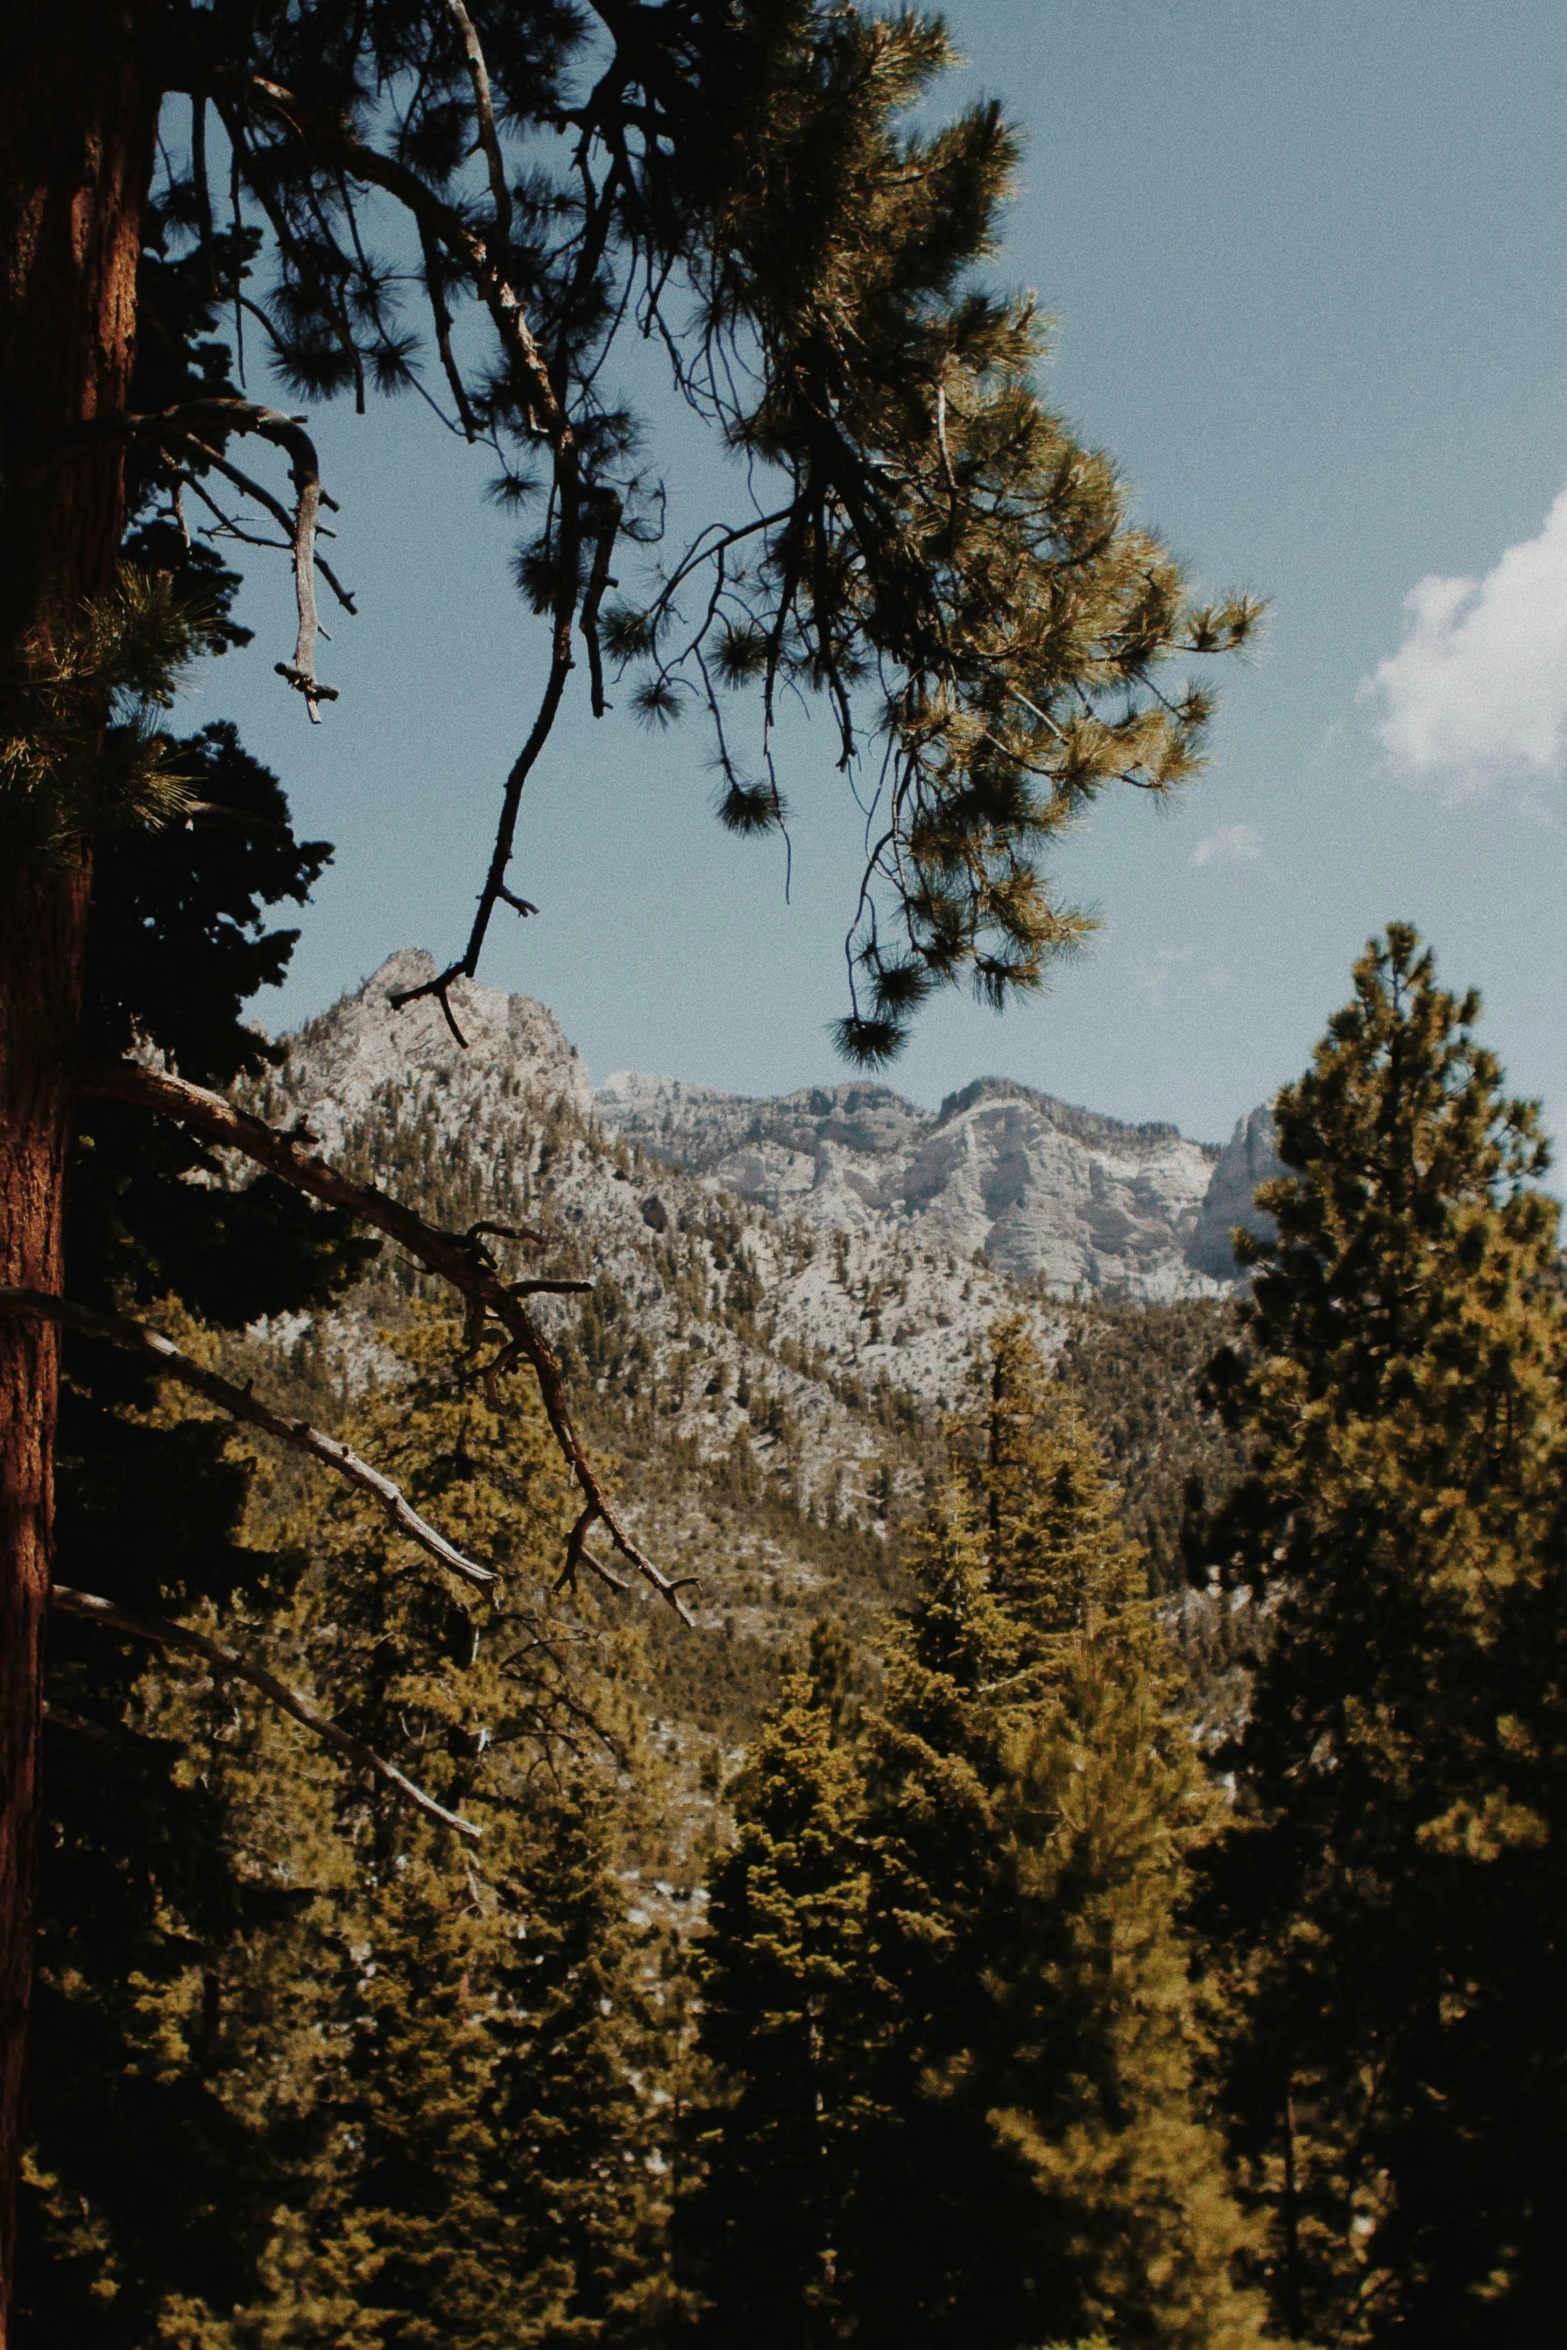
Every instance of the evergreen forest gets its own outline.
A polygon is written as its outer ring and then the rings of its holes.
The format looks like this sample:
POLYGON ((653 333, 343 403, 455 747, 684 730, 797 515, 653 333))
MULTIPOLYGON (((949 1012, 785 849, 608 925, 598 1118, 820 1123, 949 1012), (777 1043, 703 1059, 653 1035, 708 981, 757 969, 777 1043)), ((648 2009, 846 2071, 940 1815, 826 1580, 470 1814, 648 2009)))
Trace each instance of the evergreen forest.
POLYGON ((934 992, 961 983, 995 1006, 1034 988, 1088 928, 1041 862, 1105 792, 1168 794, 1198 771, 1213 697, 1164 667, 1237 652, 1259 618, 1244 595, 1204 603, 1037 387, 1038 319, 987 275, 1017 144, 998 107, 931 115, 952 45, 937 19, 818 0, 289 0, 263 11, 171 0, 23 0, 0 98, 0 514, 6 534, 0 788, 0 2350, 1428 2350, 1514 2350, 1559 2339, 1567 2296, 1567 1295, 1545 1135, 1410 924, 1369 940, 1305 1070, 1273 1104, 1280 1160, 1228 1291, 1163 1305, 1074 1296, 949 1263, 983 1324, 941 1406, 780 1341, 743 1207, 621 1143, 558 1091, 453 1134, 411 1080, 324 1147, 255 999, 282 979, 331 846, 297 838, 285 789, 222 717, 187 730, 180 689, 244 649, 235 562, 260 512, 288 554, 299 630, 277 691, 321 719, 317 594, 339 599, 315 445, 290 403, 422 392, 517 522, 522 621, 546 651, 466 943, 408 996, 460 1031, 492 917, 531 913, 508 877, 520 807, 567 690, 706 726, 722 824, 744 836, 785 825, 784 696, 823 712, 840 768, 880 761, 888 824, 856 876, 841 1053, 882 1066, 934 992), (692 413, 778 500, 662 549, 663 495, 605 358, 639 335, 692 413), (645 1201, 632 1275, 603 1269, 580 1170, 645 1201), (801 1381, 853 1445, 807 1475, 801 1381), (688 1432, 707 1398, 737 1431, 720 1446, 688 1432))

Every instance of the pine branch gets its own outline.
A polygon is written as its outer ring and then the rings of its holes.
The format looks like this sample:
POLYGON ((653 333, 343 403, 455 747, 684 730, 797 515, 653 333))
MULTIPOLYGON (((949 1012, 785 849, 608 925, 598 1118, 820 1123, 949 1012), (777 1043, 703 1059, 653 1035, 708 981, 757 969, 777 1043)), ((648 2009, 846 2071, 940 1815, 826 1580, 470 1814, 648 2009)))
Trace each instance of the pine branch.
POLYGON ((493 1261, 476 1233, 460 1235, 442 1231, 371 1185, 355 1183, 305 1151, 299 1136, 271 1129, 217 1095, 170 1074, 125 1061, 81 1066, 74 1087, 84 1097, 115 1100, 173 1119, 216 1146, 237 1151, 301 1191, 347 1211, 388 1236, 467 1300, 472 1341, 492 1318, 507 1333, 507 1343, 491 1370, 496 1376, 525 1360, 532 1369, 555 1442, 585 1502, 581 1531, 601 1523, 616 1551, 690 1625, 693 1621, 676 1584, 635 1544, 601 1485, 570 1419, 559 1361, 523 1305, 495 1273, 493 1261))
POLYGON ((445 1808, 406 1777, 404 1773, 241 1652, 201 1632, 166 1619, 132 1613, 99 1596, 55 1584, 50 1604, 64 1613, 100 1623, 134 1638, 200 1655, 216 1668, 220 1677, 240 1679, 256 1689, 332 1749, 370 1771, 412 1807, 475 1843, 483 1833, 478 1825, 445 1808))
MULTIPOLYGON (((318 681, 315 671, 315 649, 320 627, 315 604, 314 573, 318 563, 327 570, 316 550, 319 511, 324 499, 315 444, 296 417, 237 396, 214 395, 149 414, 127 414, 90 429, 89 438, 113 437, 189 445, 270 510, 288 532, 294 572, 298 625, 293 662, 275 664, 276 670, 305 699, 311 723, 319 723, 319 702, 337 700, 337 690, 318 681), (267 492, 200 440, 196 427, 215 424, 227 431, 256 434, 283 449, 289 458, 296 503, 292 516, 267 492)), ((333 578, 334 593, 351 613, 354 608, 351 599, 333 578)))
POLYGON ((152 1358, 160 1372, 206 1398, 232 1417, 252 1424, 284 1443, 319 1460, 378 1501, 400 1531, 451 1570, 483 1589, 497 1581, 493 1571, 468 1559, 414 1510, 396 1485, 341 1442, 302 1420, 289 1419, 257 1398, 249 1386, 241 1387, 195 1362, 159 1332, 126 1316, 101 1314, 34 1290, 0 1288, 0 1310, 38 1314, 82 1334, 152 1358))
MULTIPOLYGON (((416 172, 357 137, 343 123, 316 116, 290 90, 262 76, 219 73, 213 85, 237 106, 254 107, 278 120, 311 151, 355 179, 377 186, 404 206, 419 228, 427 260, 434 242, 441 244, 468 276, 491 319, 536 427, 551 449, 559 530, 554 552, 558 582, 552 615, 550 666, 534 723, 506 781, 493 849, 464 954, 429 981, 393 999, 398 1006, 425 996, 437 999, 459 1045, 465 1042, 450 1005, 450 989, 457 977, 475 977, 489 923, 498 904, 515 902, 506 886, 523 788, 552 732, 573 663, 570 640, 579 605, 579 560, 583 485, 577 436, 519 297, 503 271, 504 238, 485 239, 461 210, 438 197, 416 172)), ((612 535, 607 526, 601 544, 606 572, 612 535)), ((596 600, 591 608, 590 651, 596 640, 596 600)))

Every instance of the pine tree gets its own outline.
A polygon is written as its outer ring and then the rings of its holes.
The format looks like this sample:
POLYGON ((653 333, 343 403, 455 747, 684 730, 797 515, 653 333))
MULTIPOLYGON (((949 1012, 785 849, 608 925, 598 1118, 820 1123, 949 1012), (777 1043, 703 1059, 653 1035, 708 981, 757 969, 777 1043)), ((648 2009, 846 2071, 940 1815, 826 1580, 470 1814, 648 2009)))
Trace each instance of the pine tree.
MULTIPOLYGON (((263 1616, 273 1653, 337 1715, 414 1750, 426 1779, 485 1826, 478 1857, 335 1762, 263 1705, 186 1674, 144 1674, 141 1716, 216 1807, 246 1900, 134 1986, 135 2026, 115 2055, 128 2074, 159 2070, 175 2120, 192 2103, 224 2168, 203 2192, 156 2142, 139 2195, 171 2199, 170 2224, 140 2254, 122 2310, 71 2332, 86 2343, 161 2340, 184 2350, 513 2350, 643 2339, 669 2304, 659 2240, 667 2217, 647 1961, 630 1929, 617 1872, 636 1824, 631 1726, 614 1647, 607 1655, 590 1606, 552 1608, 536 1581, 553 1552, 559 1502, 546 1435, 462 1383, 458 1331, 422 1314, 399 1340, 405 1377, 368 1404, 353 1432, 393 1461, 408 1492, 448 1511, 469 1549, 505 1570, 494 1604, 409 1556, 378 1513, 277 1480, 266 1513, 274 1559, 296 1562, 277 1602, 237 1593, 216 1621, 241 1637, 263 1616)), ((59 2181, 51 2189, 55 2266, 77 2262, 101 2292, 127 2269, 123 2193, 92 2226, 59 2181)))
POLYGON ((1395 924, 1355 964, 1354 995, 1275 1110, 1286 1175, 1258 1195, 1277 1223, 1277 1242, 1248 1248, 1256 1273, 1245 1355, 1219 1358, 1215 1385, 1252 1446, 1252 1473, 1206 1544, 1218 1580, 1246 1583, 1261 1603, 1253 1709, 1236 1756, 1243 1823, 1214 1872, 1213 1903, 1233 1936, 1251 2007, 1235 2075, 1257 2180, 1277 2212, 1279 2295, 1293 2330, 1348 2343, 1509 2344, 1555 2331, 1567 2274, 1550 2186, 1564 2168, 1563 2114, 1561 1556, 1563 1309, 1555 1203, 1535 1186, 1548 1161, 1535 1105, 1504 1097, 1498 1063, 1472 1036, 1480 1002, 1443 991, 1413 929, 1395 924))
POLYGON ((743 2340, 763 2350, 798 2350, 838 2338, 837 2245, 861 2026, 854 2002, 866 1892, 865 1858, 856 1841, 864 1796, 854 1758, 837 1734, 834 1717, 842 1698, 842 1652, 827 1626, 817 1627, 812 1671, 788 1676, 736 1793, 737 1839, 710 1871, 709 1933, 699 1957, 700 2049, 714 2069, 716 2091, 696 2129, 694 2148, 703 2176, 680 2214, 689 2272, 706 2309, 701 2336, 719 2346, 743 2340))
POLYGON ((334 1829, 354 1855, 322 1996, 313 2094, 325 2144, 305 2201, 286 2208, 271 2256, 280 2273, 290 2243, 298 2249, 286 2298, 257 2293, 245 2324, 335 2343, 341 2303, 385 2350, 477 2350, 609 2340, 654 2304, 653 2078, 633 2086, 649 2035, 633 1940, 615 1874, 634 1818, 623 1776, 635 1739, 622 1677, 628 1658, 602 1646, 591 1600, 562 1615, 540 1585, 558 1542, 562 1500, 545 1429, 529 1415, 502 1414, 460 1372, 459 1332, 425 1313, 400 1341, 410 1376, 372 1406, 355 1433, 389 1463, 416 1506, 439 1512, 461 1546, 503 1573, 493 1599, 410 1560, 383 1517, 353 1496, 334 1496, 319 1527, 294 1629, 301 1658, 315 1658, 335 1717, 413 1757, 426 1785, 485 1827, 478 1858, 466 1860, 449 1832, 333 1772, 334 1829))
POLYGON ((922 1597, 890 1662, 886 1703, 868 1731, 869 1835, 875 1855, 867 1928, 881 2030, 873 2052, 846 2269, 861 2340, 1013 2344, 1104 2327, 1119 2344, 1241 2345, 1261 2340, 1260 2308, 1231 2273, 1248 2243, 1198 2085, 1206 2043, 1179 1916, 1187 1854, 1211 1828, 1212 1804, 1138 1552, 1123 1533, 1090 1440, 1065 1396, 1046 1387, 1026 1326, 1014 1320, 992 1332, 987 1404, 959 1433, 956 1483, 936 1509, 915 1561, 922 1597))

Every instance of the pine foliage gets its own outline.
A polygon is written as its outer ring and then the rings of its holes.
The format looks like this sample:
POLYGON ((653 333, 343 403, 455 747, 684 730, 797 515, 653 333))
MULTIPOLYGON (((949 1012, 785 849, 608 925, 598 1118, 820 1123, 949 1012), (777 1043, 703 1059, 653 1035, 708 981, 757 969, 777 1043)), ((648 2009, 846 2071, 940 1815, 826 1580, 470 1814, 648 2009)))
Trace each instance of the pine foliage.
MULTIPOLYGON (((1040 397, 1044 339, 1033 299, 1000 290, 991 277, 1019 142, 992 102, 931 130, 920 119, 956 54, 939 17, 818 0, 688 1, 586 14, 553 0, 504 0, 437 17, 405 0, 364 11, 335 0, 291 0, 256 28, 170 34, 181 90, 221 119, 232 161, 231 228, 219 234, 203 135, 165 173, 154 217, 159 289, 186 310, 187 397, 229 388, 210 322, 219 297, 262 321, 274 367, 303 398, 420 390, 454 432, 495 452, 495 496, 523 525, 513 565, 525 601, 552 624, 555 673, 522 774, 550 729, 573 631, 586 638, 595 712, 605 709, 606 666, 627 670, 631 707, 658 726, 694 709, 708 726, 721 822, 742 835, 778 829, 788 816, 781 696, 823 700, 839 765, 886 764, 885 826, 869 841, 843 1049, 868 1064, 891 1057, 930 990, 964 980, 999 1004, 1092 927, 1038 867, 1083 805, 1116 782, 1162 797, 1196 773, 1213 696, 1171 669, 1244 644, 1259 617, 1249 598, 1194 599, 1167 549, 1131 519, 1111 461, 1082 443, 1040 397), (633 373, 640 409, 607 388, 630 321, 735 467, 710 473, 701 511, 670 514, 644 429, 667 387, 633 373), (634 578, 626 545, 673 550, 634 578), (625 600, 603 609, 612 556, 625 600)), ((184 489, 225 493, 222 419, 149 442, 141 470, 176 522, 184 489)), ((496 895, 488 886, 464 968, 472 971, 496 895)))
POLYGON ((1550 2331, 1566 2273, 1541 2186, 1562 2169, 1561 1799, 1560 1516, 1564 1320, 1555 1202, 1536 1187, 1548 1160, 1535 1106, 1505 1097, 1496 1060, 1473 1039, 1479 999, 1445 992, 1413 930, 1396 924, 1355 965, 1355 994, 1276 1111, 1286 1175, 1259 1195, 1279 1224, 1276 1244, 1252 1246, 1257 1271, 1243 1357, 1221 1357, 1214 1379, 1252 1450, 1252 1474, 1208 1537, 1214 1578, 1250 1585, 1267 1637, 1238 1763, 1244 1823, 1214 1881, 1246 1972, 1251 2022, 1237 2070, 1257 2177, 1277 2211, 1280 2293, 1296 2323, 1344 2342, 1504 2343, 1550 2331))
POLYGON ((150 2068, 173 2114, 189 2106, 212 2164, 205 2179, 181 2174, 182 2136, 165 2112, 138 2168, 123 2140, 108 2152, 132 2174, 135 2203, 175 2202, 183 2235, 142 2240, 123 2185, 95 2232, 75 2215, 64 2175, 37 2172, 56 2290, 80 2267, 87 2301, 71 2338, 108 2345, 155 2337, 196 2350, 281 2350, 281 2344, 493 2350, 631 2339, 662 2306, 657 2106, 637 2088, 656 2034, 618 1875, 635 1822, 623 1663, 587 1614, 553 1608, 538 1579, 557 1545, 560 1504, 546 1432, 453 1383, 458 1333, 426 1318, 405 1342, 408 1374, 352 1433, 391 1463, 418 1505, 442 1508, 459 1541, 505 1570, 493 1605, 420 1560, 355 1496, 314 1497, 279 1543, 297 1576, 283 1604, 236 1604, 217 1618, 227 1635, 267 1646, 347 1726, 406 1757, 431 1788, 484 1825, 479 1859, 302 1740, 294 1727, 202 1680, 149 1672, 135 1695, 146 1729, 183 1756, 178 1775, 215 1809, 240 1899, 226 1920, 194 1919, 172 1884, 155 1935, 168 1955, 139 1976, 120 2042, 103 2050, 124 2101, 150 2068), (147 2260, 144 2277, 121 2276, 132 2254, 147 2260))
POLYGON ((849 2137, 863 2021, 856 2011, 868 1880, 860 1837, 864 1793, 855 1759, 835 1735, 833 1675, 804 1673, 788 1677, 736 1792, 737 1838, 710 1871, 709 1933, 699 1964, 702 2050, 731 2091, 694 2137, 706 2183, 682 2215, 692 2270, 709 2315, 703 2338, 781 2346, 831 2338, 835 2320, 838 2217, 850 2177, 849 2137))
MULTIPOLYGON (((726 2021, 703 2034, 731 2087, 730 2118, 782 2100, 794 2116, 794 2168, 764 2128, 746 2137, 743 2178, 773 2266, 768 2341, 1015 2345, 1104 2329, 1117 2343, 1234 2346, 1262 2341, 1260 2305, 1235 2274, 1250 2244, 1200 2086, 1208 2048, 1179 1911, 1188 1854, 1211 1830, 1214 1812, 1173 1663, 1090 1440, 1067 1399, 1045 1381, 1023 1322, 995 1329, 984 1404, 955 1430, 951 1472, 913 1549, 917 1601, 888 1644, 884 1684, 846 1755, 809 1683, 796 1683, 765 1741, 734 1854, 714 1872, 712 1978, 724 1985, 763 1980, 786 1948, 796 1985, 814 1967, 819 2009, 795 1990, 793 2063, 726 2021), (787 1904, 774 1896, 780 1822, 795 1871, 787 1904)), ((732 2191, 736 2147, 720 2138, 705 2197, 732 2191)), ((715 2338, 734 2339, 741 2312, 719 2283, 715 2338)))

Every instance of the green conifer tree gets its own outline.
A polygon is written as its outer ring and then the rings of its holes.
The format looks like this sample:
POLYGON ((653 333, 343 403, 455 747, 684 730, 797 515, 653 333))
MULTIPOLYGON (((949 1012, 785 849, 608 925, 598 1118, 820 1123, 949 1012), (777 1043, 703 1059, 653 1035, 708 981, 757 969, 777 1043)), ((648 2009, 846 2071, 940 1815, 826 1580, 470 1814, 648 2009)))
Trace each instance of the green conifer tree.
MULTIPOLYGON (((451 1835, 297 1741, 283 1771, 316 1793, 301 1809, 314 1827, 281 1856, 287 1878, 333 1892, 315 1911, 310 1971, 271 1984, 273 2012, 295 2001, 309 2022, 301 2082, 260 2078, 253 2043, 224 2089, 232 2102, 268 2108, 273 2129, 302 2101, 313 2123, 293 2173, 273 2195, 243 2301, 229 2310, 190 2298, 180 2317, 193 2350, 251 2350, 252 2345, 374 2344, 378 2350, 496 2350, 617 2340, 651 2324, 659 2302, 658 2195, 645 1991, 616 1873, 632 1822, 626 1773, 634 1740, 616 1652, 606 1655, 589 1599, 562 1614, 538 1584, 559 1543, 562 1498, 543 1421, 495 1407, 462 1376, 457 1329, 422 1314, 400 1342, 410 1376, 370 1404, 355 1435, 387 1462, 417 1506, 439 1510, 464 1550, 502 1570, 501 1590, 486 1597, 410 1556, 382 1516, 350 1493, 305 1505, 311 1556, 292 1611, 295 1654, 337 1719, 410 1755, 439 1799, 483 1824, 483 1845, 470 1859, 451 1835)), ((275 1768, 289 1731, 257 1722, 275 1768)))
POLYGON ((1563 1772, 1561 1567, 1564 1329, 1556 1204, 1535 1186, 1548 1161, 1535 1106, 1503 1096, 1499 1065, 1473 1038, 1479 998, 1446 993, 1413 929, 1395 924, 1355 964, 1354 996, 1276 1109, 1285 1176, 1258 1194, 1278 1224, 1275 1244, 1247 1246, 1256 1271, 1246 1357, 1220 1356, 1214 1377, 1228 1413, 1252 1443, 1252 1472, 1205 1546, 1215 1578, 1256 1594, 1260 1654, 1250 1719, 1236 1753, 1243 1825, 1213 1870, 1213 1899, 1245 1974, 1250 2011, 1234 2074, 1256 2181, 1276 2209, 1280 2301, 1293 2331, 1340 2342, 1478 2346, 1547 2338, 1559 2328, 1567 2265, 1554 2186, 1564 2173, 1563 1772))
POLYGON ((760 2350, 798 2350, 838 2338, 837 2245, 860 2039, 854 2000, 866 1893, 864 1855, 856 1841, 864 1796, 853 1755, 834 1735, 842 1684, 840 1645, 820 1626, 812 1643, 817 1671, 788 1676, 737 1792, 737 1840, 710 1871, 710 1933, 700 1956, 700 2047, 714 2070, 714 2090, 694 2134, 703 2176, 680 2214, 690 2273, 706 2308, 701 2335, 718 2346, 744 2341, 760 2350))
POLYGON ((1047 1387, 1026 1325, 1014 1319, 992 1331, 987 1402, 957 1433, 954 1485, 938 1504, 915 1557, 922 1596, 890 1660, 886 1701, 867 1731, 868 1835, 875 1855, 867 1922, 873 2038, 845 2267, 860 2339, 1007 2346, 1104 2328, 1118 2344, 1243 2345, 1261 2340, 1260 2306, 1232 2273, 1248 2241, 1198 2083, 1206 2046, 1179 1916, 1187 1853, 1210 1830, 1212 1803, 1137 1549, 1124 1535, 1090 1439, 1064 1395, 1047 1387))

